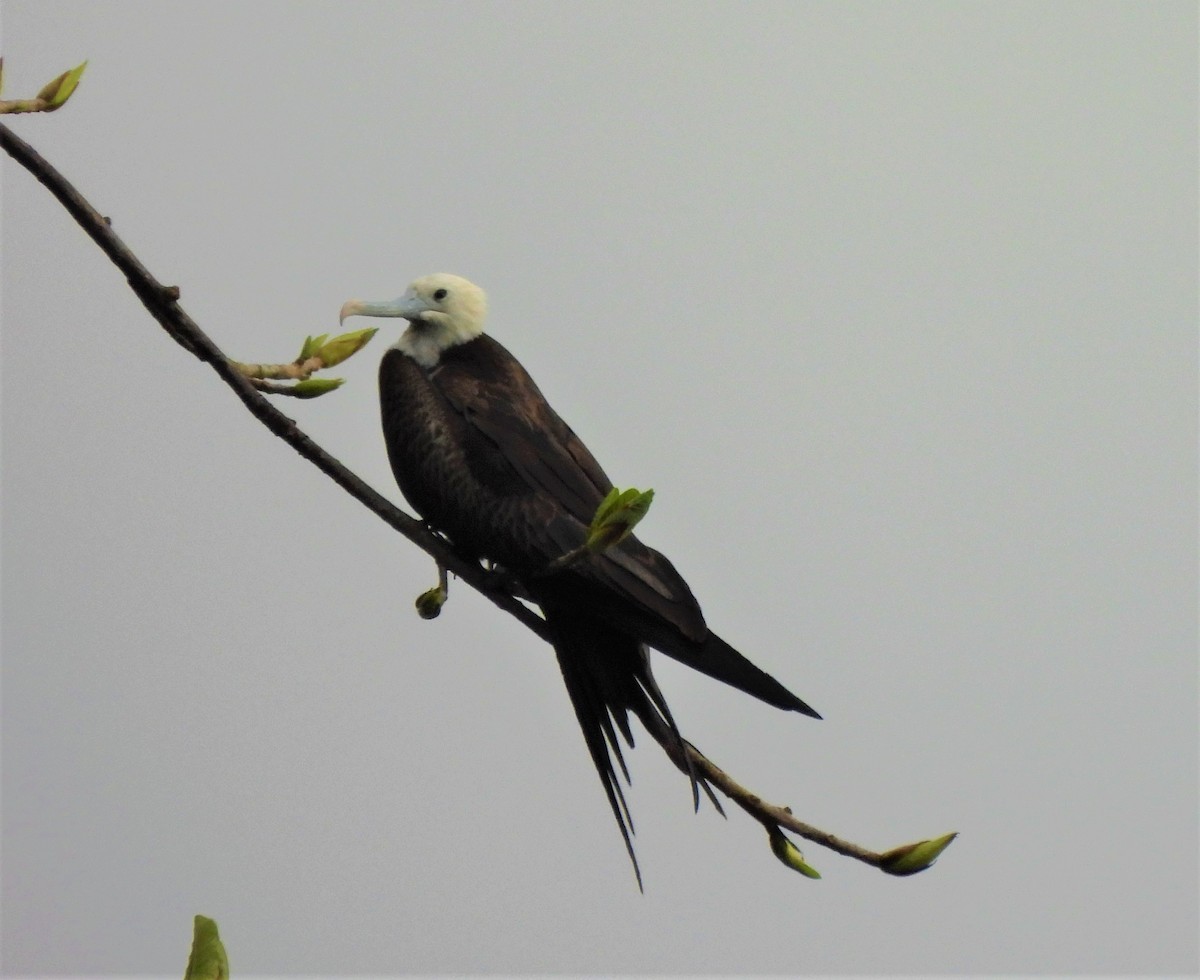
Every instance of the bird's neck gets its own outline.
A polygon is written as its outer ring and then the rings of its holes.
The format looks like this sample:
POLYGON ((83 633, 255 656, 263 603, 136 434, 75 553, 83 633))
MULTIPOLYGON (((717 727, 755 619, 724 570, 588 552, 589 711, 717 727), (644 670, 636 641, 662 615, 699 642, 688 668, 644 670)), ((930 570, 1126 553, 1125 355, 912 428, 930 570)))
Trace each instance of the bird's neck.
POLYGON ((414 320, 397 341, 391 346, 414 360, 423 368, 428 370, 437 366, 445 351, 473 340, 478 335, 471 335, 460 329, 456 328, 452 321, 440 321, 414 320))

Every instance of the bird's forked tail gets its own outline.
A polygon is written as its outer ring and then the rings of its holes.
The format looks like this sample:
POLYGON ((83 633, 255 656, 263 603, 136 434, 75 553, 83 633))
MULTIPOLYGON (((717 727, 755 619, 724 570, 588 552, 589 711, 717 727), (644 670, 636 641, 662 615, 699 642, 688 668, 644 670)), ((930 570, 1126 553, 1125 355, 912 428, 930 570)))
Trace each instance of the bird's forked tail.
MULTIPOLYGON (((647 728, 669 733, 684 761, 687 757, 685 746, 661 692, 651 674, 647 647, 637 640, 597 621, 546 610, 547 622, 552 631, 560 668, 586 743, 626 845, 641 890, 642 880, 632 841, 633 823, 617 772, 617 768, 629 783, 629 774, 622 753, 618 731, 632 749, 634 744, 628 712, 636 714, 647 728)), ((720 807, 708 784, 689 768, 695 806, 699 804, 699 788, 703 789, 720 811, 720 807)))

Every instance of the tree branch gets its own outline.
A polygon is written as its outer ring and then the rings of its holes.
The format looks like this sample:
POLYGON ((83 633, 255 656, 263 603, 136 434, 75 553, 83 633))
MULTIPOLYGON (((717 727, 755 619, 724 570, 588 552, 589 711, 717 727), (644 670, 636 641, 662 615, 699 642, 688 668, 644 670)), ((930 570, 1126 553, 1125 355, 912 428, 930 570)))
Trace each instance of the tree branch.
POLYGON ((263 396, 179 305, 179 287, 162 285, 113 231, 109 219, 101 215, 54 167, 4 125, 0 124, 0 145, 43 184, 125 276, 133 290, 151 314, 174 340, 202 361, 209 364, 258 420, 401 534, 548 641, 544 621, 516 599, 494 587, 488 572, 477 564, 463 559, 442 539, 436 536, 421 522, 400 510, 307 436, 296 424, 263 396))
MULTIPOLYGON (((179 305, 179 287, 162 285, 113 231, 109 219, 101 215, 54 167, 4 125, 0 124, 0 146, 45 186, 124 275, 133 290, 157 322, 183 348, 210 366, 259 421, 385 522, 435 559, 440 569, 448 569, 544 640, 551 642, 545 621, 511 593, 512 582, 477 563, 463 559, 444 539, 430 531, 425 524, 396 507, 308 437, 257 390, 240 365, 230 360, 179 305)), ((922 845, 941 844, 932 855, 933 859, 950 841, 946 837, 879 853, 843 840, 794 818, 789 808, 769 804, 730 777, 688 742, 681 749, 667 725, 648 712, 642 723, 683 773, 700 775, 770 831, 782 827, 823 846, 895 874, 909 874, 929 866, 931 858, 919 867, 896 863, 922 845)))

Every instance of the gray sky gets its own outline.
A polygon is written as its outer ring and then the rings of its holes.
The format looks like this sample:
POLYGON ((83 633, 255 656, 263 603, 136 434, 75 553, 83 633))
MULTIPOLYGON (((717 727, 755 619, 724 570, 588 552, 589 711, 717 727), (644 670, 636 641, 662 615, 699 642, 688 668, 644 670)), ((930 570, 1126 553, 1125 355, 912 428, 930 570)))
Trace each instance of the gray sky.
MULTIPOLYGON (((6 974, 181 973, 196 911, 218 919, 236 974, 1192 972, 1197 965, 1196 404, 1196 6, 1192 4, 567 4, 5 3, 6 93, 31 94, 57 72, 90 58, 79 95, 59 114, 8 122, 73 180, 231 357, 285 361, 351 297, 388 298, 432 270, 462 273, 490 291, 490 328, 524 363, 620 485, 654 486, 658 497, 642 536, 675 560, 716 630, 826 715, 821 723, 781 713, 658 658, 656 672, 685 734, 750 787, 825 829, 880 849, 956 829, 962 836, 929 874, 899 880, 808 845, 819 883, 782 869, 749 818, 690 812, 689 788, 646 735, 632 755, 634 817, 647 894, 640 897, 548 647, 461 585, 436 624, 411 610, 434 565, 253 421, 212 373, 165 338, 111 266, 38 184, 3 160, 3 968, 6 974)), ((397 498, 378 429, 374 366, 399 323, 344 368, 346 388, 314 403, 282 405, 313 437, 379 489, 397 498)))

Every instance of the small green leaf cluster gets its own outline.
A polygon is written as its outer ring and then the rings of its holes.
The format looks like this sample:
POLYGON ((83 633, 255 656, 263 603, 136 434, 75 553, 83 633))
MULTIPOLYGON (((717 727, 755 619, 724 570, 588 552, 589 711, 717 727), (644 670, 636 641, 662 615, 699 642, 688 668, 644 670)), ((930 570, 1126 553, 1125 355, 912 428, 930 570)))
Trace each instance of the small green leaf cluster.
POLYGON ((372 338, 379 328, 366 328, 339 335, 330 340, 328 334, 307 337, 296 362, 301 363, 315 357, 322 361, 324 367, 332 367, 344 361, 364 347, 372 338))
MULTIPOLYGON (((70 97, 75 90, 87 65, 87 60, 74 68, 62 73, 45 85, 41 89, 33 99, 23 99, 0 101, 0 113, 52 112, 61 107, 70 97)), ((3 87, 3 59, 0 59, 0 91, 3 87)))
POLYGON ((631 488, 623 491, 613 487, 596 510, 589 529, 586 546, 593 553, 600 553, 617 544, 632 532, 633 528, 646 516, 653 500, 654 490, 641 491, 631 488))
POLYGON ((324 361, 326 367, 330 367, 340 363, 359 351, 373 338, 379 328, 372 327, 341 334, 319 348, 315 356, 324 361))
POLYGON ((377 328, 369 328, 341 334, 331 339, 329 334, 307 336, 296 359, 288 364, 254 364, 231 361, 235 369, 263 391, 306 399, 318 397, 336 389, 344 383, 342 378, 327 379, 311 377, 316 371, 339 364, 363 348, 377 332, 377 328), (270 384, 275 381, 295 381, 290 386, 270 384))

